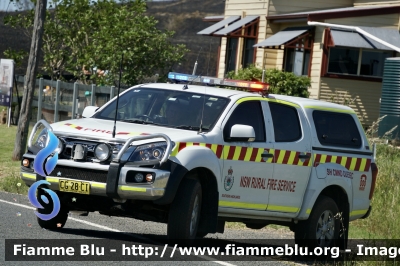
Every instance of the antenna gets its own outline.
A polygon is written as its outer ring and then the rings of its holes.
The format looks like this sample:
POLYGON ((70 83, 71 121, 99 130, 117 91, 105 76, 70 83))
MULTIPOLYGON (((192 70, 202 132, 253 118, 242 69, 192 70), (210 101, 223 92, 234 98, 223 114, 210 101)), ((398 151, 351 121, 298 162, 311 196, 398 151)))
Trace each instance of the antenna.
POLYGON ((198 134, 202 133, 202 125, 203 121, 204 109, 205 103, 206 91, 206 87, 208 86, 205 86, 205 89, 203 97, 203 103, 202 107, 201 116, 200 124, 198 134))
POLYGON ((120 91, 120 87, 122 72, 122 68, 123 54, 122 52, 120 64, 120 69, 118 85, 117 100, 115 113, 114 124, 112 135, 112 138, 115 138, 116 130, 116 124, 118 111, 119 97, 120 91))
POLYGON ((192 75, 195 75, 197 68, 199 55, 202 49, 202 46, 199 51, 195 62, 193 71, 192 75))

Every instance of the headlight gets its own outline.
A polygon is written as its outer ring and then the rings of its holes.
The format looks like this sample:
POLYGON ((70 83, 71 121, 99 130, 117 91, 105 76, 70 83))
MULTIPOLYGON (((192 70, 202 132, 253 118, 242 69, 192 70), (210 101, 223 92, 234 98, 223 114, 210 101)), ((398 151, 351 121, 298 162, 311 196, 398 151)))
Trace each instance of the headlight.
POLYGON ((167 147, 167 143, 165 142, 157 142, 159 143, 155 143, 138 146, 133 153, 130 158, 129 161, 142 161, 146 162, 153 161, 157 161, 161 160, 164 155, 165 151, 167 147))
POLYGON ((33 145, 40 149, 43 149, 47 145, 49 140, 48 138, 48 134, 47 129, 43 129, 38 135, 38 136, 36 140, 33 145))
POLYGON ((62 150, 63 152, 64 146, 64 142, 62 140, 58 139, 59 143, 58 141, 58 145, 55 151, 56 153, 61 154, 62 150))
POLYGON ((94 151, 95 156, 98 160, 103 161, 107 160, 109 158, 111 149, 110 148, 107 144, 102 143, 102 144, 97 145, 94 151))

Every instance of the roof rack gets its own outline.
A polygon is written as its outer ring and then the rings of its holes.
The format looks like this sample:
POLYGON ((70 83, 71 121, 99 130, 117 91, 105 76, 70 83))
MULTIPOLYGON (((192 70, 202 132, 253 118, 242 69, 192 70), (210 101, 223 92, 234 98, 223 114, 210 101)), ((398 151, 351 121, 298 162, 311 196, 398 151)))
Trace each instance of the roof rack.
POLYGON ((225 86, 241 88, 246 90, 250 92, 256 92, 261 94, 264 96, 268 96, 269 83, 267 83, 256 81, 235 80, 229 79, 224 79, 212 77, 203 76, 186 74, 171 72, 169 72, 168 77, 172 82, 177 83, 199 83, 210 86, 225 86))

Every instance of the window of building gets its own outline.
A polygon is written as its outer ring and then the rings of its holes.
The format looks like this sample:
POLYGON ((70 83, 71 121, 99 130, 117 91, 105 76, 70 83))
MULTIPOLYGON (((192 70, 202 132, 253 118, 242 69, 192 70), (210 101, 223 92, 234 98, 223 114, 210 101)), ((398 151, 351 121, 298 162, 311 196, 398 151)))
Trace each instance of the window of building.
POLYGON ((239 64, 239 67, 245 68, 254 63, 255 57, 255 48, 253 47, 256 43, 258 31, 258 26, 259 18, 253 20, 247 24, 237 30, 233 31, 228 34, 227 48, 226 61, 226 65, 225 74, 233 70, 236 70, 236 65, 239 64), (243 40, 240 51, 238 51, 239 47, 239 40, 243 40), (239 54, 241 58, 237 59, 237 54, 239 54))
POLYGON ((252 126, 255 132, 255 142, 265 142, 266 138, 265 133, 265 127, 262 109, 260 101, 248 101, 242 103, 234 110, 224 128, 224 137, 225 141, 229 141, 232 126, 238 124, 252 126))
POLYGON ((291 142, 296 141, 300 139, 302 135, 298 114, 296 109, 293 107, 281 104, 275 103, 270 102, 269 104, 271 112, 273 122, 275 139, 276 142, 291 142))
POLYGON ((328 112, 326 111, 313 111, 313 118, 319 142, 323 145, 330 146, 357 148, 361 147, 361 138, 354 119, 352 115, 348 114, 328 112))
POLYGON ((233 70, 234 71, 235 70, 236 62, 236 58, 238 42, 239 39, 237 38, 228 38, 227 41, 226 61, 226 73, 227 73, 233 70))
POLYGON ((336 47, 332 47, 329 52, 328 73, 343 74, 362 76, 383 77, 383 72, 384 62, 386 58, 393 56, 393 52, 389 51, 370 50, 368 49, 358 48, 336 47))
POLYGON ((310 50, 308 50, 300 49, 296 50, 292 48, 288 48, 286 49, 285 50, 285 55, 284 70, 287 72, 292 72, 296 75, 298 76, 302 76, 303 75, 308 76, 309 72, 310 54, 311 54, 310 50))
POLYGON ((283 69, 287 72, 292 72, 298 76, 308 76, 310 71, 311 65, 311 59, 313 40, 313 35, 312 31, 307 31, 307 32, 299 36, 293 40, 289 42, 284 45, 284 64, 283 69))
POLYGON ((250 66, 248 65, 254 64, 254 56, 255 48, 252 46, 256 44, 256 39, 254 38, 245 38, 244 41, 244 46, 242 60, 242 65, 244 68, 250 66))

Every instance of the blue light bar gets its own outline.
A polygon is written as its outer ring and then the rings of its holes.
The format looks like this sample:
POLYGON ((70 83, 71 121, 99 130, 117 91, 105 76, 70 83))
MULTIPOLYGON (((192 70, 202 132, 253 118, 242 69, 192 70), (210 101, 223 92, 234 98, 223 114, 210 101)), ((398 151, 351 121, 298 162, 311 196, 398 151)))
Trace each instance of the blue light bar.
POLYGON ((168 78, 173 81, 186 82, 200 83, 209 85, 213 85, 228 86, 248 89, 250 91, 264 91, 268 90, 269 85, 266 83, 249 81, 233 80, 227 79, 223 79, 211 77, 193 75, 171 72, 168 74, 168 78))

